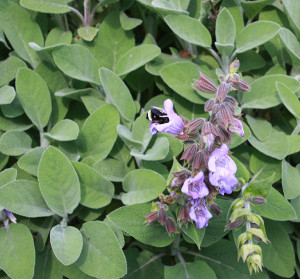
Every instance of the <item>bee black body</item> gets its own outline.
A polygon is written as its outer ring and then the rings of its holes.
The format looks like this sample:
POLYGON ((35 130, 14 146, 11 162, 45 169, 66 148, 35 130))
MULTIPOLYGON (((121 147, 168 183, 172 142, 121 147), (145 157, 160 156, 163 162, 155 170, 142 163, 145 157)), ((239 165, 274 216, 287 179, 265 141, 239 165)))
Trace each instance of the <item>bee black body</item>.
POLYGON ((169 121, 169 119, 166 113, 162 110, 158 108, 151 108, 153 109, 149 110, 146 117, 150 122, 155 123, 161 124, 168 123, 169 121))

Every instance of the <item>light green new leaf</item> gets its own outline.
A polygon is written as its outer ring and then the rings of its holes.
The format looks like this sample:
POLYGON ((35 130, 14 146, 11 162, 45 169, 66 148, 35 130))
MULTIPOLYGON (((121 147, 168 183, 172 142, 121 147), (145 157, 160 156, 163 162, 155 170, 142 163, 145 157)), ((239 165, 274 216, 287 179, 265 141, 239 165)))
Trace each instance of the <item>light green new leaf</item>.
POLYGON ((97 34, 98 30, 97 28, 93 27, 82 27, 77 30, 78 31, 78 35, 82 37, 84 40, 89 41, 93 41, 93 40, 97 34))
POLYGON ((34 21, 29 13, 28 13, 21 7, 13 1, 7 0, 0 0, 0 27, 1 27, 13 48, 21 58, 28 62, 34 67, 37 63, 38 59, 36 54, 34 50, 29 47, 28 43, 33 42, 41 46, 44 44, 43 36, 38 24, 34 21))
POLYGON ((276 106, 282 102, 277 93, 276 82, 281 82, 288 86, 290 90, 295 91, 299 90, 300 86, 299 82, 295 79, 291 77, 284 75, 270 75, 264 76, 259 78, 249 85, 251 85, 251 90, 243 93, 242 102, 243 103, 242 108, 256 108, 263 109, 272 107, 276 106))
POLYGON ((133 156, 139 159, 148 161, 152 161, 161 160, 165 159, 169 152, 169 142, 167 138, 165 137, 161 137, 163 138, 157 138, 157 139, 152 147, 144 154, 139 151, 135 150, 133 150, 129 153, 133 156))
POLYGON ((282 184, 284 195, 286 199, 293 199, 300 195, 300 184, 298 183, 300 180, 300 173, 298 169, 294 167, 291 166, 287 161, 283 160, 282 163, 282 184))
POLYGON ((115 71, 116 64, 122 55, 135 46, 135 40, 132 32, 127 31, 127 32, 123 30, 120 24, 119 15, 119 11, 116 10, 109 13, 108 15, 101 24, 99 28, 98 35, 95 39, 95 55, 101 66, 109 69, 115 71))
POLYGON ((35 217, 39 217, 50 216, 54 214, 47 206, 41 194, 38 184, 37 182, 26 180, 16 180, 18 181, 11 182, 0 188, 0 205, 6 209, 15 213, 19 215, 28 217, 32 218, 35 217))
POLYGON ((294 63, 299 66, 300 64, 300 44, 296 37, 289 29, 282 27, 280 30, 279 34, 282 41, 285 45, 294 63))
POLYGON ((72 32, 70 31, 66 31, 58 27, 54 27, 56 28, 51 29, 51 31, 49 32, 45 42, 45 47, 53 46, 59 44, 71 44, 72 40, 72 32))
POLYGON ((201 247, 202 240, 205 234, 205 228, 201 229, 198 229, 195 224, 196 223, 189 223, 187 228, 184 224, 181 228, 181 229, 189 238, 193 240, 193 241, 197 246, 200 251, 200 245, 201 247))
POLYGON ((43 154, 39 164, 38 175, 39 184, 41 192, 49 208, 54 212, 61 216, 65 216, 66 212, 67 213, 71 214, 78 205, 80 201, 80 185, 78 177, 74 168, 71 163, 68 159, 62 152, 55 148, 50 146, 43 154))
POLYGON ((122 202, 126 205, 130 205, 134 204, 147 202, 152 200, 156 198, 164 190, 166 181, 161 175, 151 170, 143 169, 138 169, 130 172, 125 176, 123 183, 123 189, 128 193, 123 193, 121 197, 122 202))
POLYGON ((0 173, 0 188, 8 183, 15 181, 17 177, 17 170, 13 168, 8 168, 1 172, 0 173))
POLYGON ((73 0, 21 0, 20 3, 22 7, 32 10, 44 13, 60 14, 69 12, 70 10, 67 4, 73 0))
POLYGON ((30 150, 19 159, 17 163, 20 168, 32 175, 37 176, 39 163, 42 155, 44 151, 44 148, 40 147, 36 147, 36 148, 30 150))
POLYGON ((25 153, 31 149, 32 140, 28 134, 24 132, 20 131, 8 131, 3 134, 0 139, 0 151, 4 154, 12 156, 17 156, 21 155, 25 153))
POLYGON ((274 220, 283 221, 289 220, 293 220, 297 217, 295 211, 291 205, 278 191, 273 188, 271 188, 271 190, 266 202, 263 204, 258 205, 252 204, 251 207, 254 213, 257 213, 263 217, 274 220))
POLYGON ((243 194, 245 197, 245 198, 249 198, 257 196, 259 196, 267 199, 270 193, 273 181, 274 181, 275 174, 274 172, 271 176, 263 180, 259 180, 251 181, 247 187, 244 191, 243 194))
POLYGON ((103 222, 97 221, 93 221, 84 223, 81 229, 81 231, 83 238, 83 246, 81 254, 76 263, 79 268, 85 273, 91 276, 99 278, 115 279, 123 277, 127 272, 126 260, 117 238, 111 228, 103 222))
POLYGON ((108 69, 104 68, 99 69, 100 80, 105 92, 108 97, 110 101, 119 111, 120 115, 128 121, 132 122, 136 113, 135 105, 130 92, 124 82, 113 72, 108 69))
POLYGON ((210 48, 212 41, 211 36, 209 32, 203 24, 199 21, 195 19, 185 15, 173 15, 169 14, 164 19, 167 24, 176 35, 188 42, 206 48, 210 48))
POLYGON ((46 82, 35 72, 29 69, 22 68, 17 72, 16 82, 16 86, 18 97, 25 112, 30 119, 39 130, 46 126, 49 120, 51 113, 52 109, 51 98, 46 82))
POLYGON ((265 154, 269 156, 277 159, 280 160, 284 159, 288 154, 290 149, 290 145, 288 137, 283 133, 281 132, 277 132, 277 131, 273 129, 272 133, 269 138, 269 139, 263 142, 259 141, 255 136, 250 136, 249 141, 256 149, 265 154))
POLYGON ((237 34, 236 41, 236 46, 237 50, 236 51, 237 53, 241 53, 256 47, 263 44, 271 39, 278 33, 280 29, 280 25, 276 23, 269 21, 259 21, 250 24, 245 27, 237 34))
POLYGON ((119 123, 119 115, 117 111, 114 106, 110 105, 105 105, 100 108, 90 115, 86 120, 80 132, 77 140, 78 148, 81 157, 86 157, 90 156, 97 161, 101 160, 107 157, 111 150, 117 137, 117 127, 119 123))
POLYGON ((202 97, 198 91, 191 86, 192 82, 199 77, 199 73, 201 69, 198 65, 190 62, 179 62, 177 63, 173 63, 164 67, 160 71, 160 75, 164 82, 172 89, 181 96, 186 99, 193 103, 199 104, 203 104, 206 102, 206 98, 202 97))
POLYGON ((300 120, 300 102, 298 98, 285 84, 278 82, 276 82, 276 87, 278 91, 278 93, 282 102, 285 106, 293 115, 293 116, 299 120, 300 120))
POLYGON ((1 249, 0 266, 10 278, 17 279, 32 279, 34 274, 35 258, 35 249, 32 234, 26 226, 22 224, 10 224, 9 229, 9 234, 4 227, 0 228, 0 243, 1 249))
POLYGON ((15 91, 14 87, 12 87, 7 85, 0 88, 0 105, 6 104, 10 104, 13 100, 14 99, 16 94, 15 91))
POLYGON ((263 259, 263 263, 266 268, 276 274, 283 277, 287 278, 291 277, 294 273, 295 261, 295 255, 292 243, 288 234, 279 222, 266 221, 265 224, 268 237, 271 243, 261 243, 263 259))
POLYGON ((141 19, 133 18, 128 17, 125 12, 120 12, 120 22, 123 29, 127 31, 133 29, 143 23, 141 19))
POLYGON ((97 209, 103 207, 107 205, 111 202, 114 191, 114 185, 97 172, 95 169, 83 163, 73 162, 73 166, 74 166, 77 172, 79 178, 81 189, 81 199, 80 203, 85 206, 91 208, 97 209))
POLYGON ((52 53, 54 61, 60 70, 64 72, 67 75, 73 78, 84 81, 99 85, 100 83, 98 72, 99 65, 97 60, 91 53, 88 49, 80 45, 64 45, 59 48, 55 49, 52 53))
POLYGON ((143 44, 130 49, 119 58, 116 65, 115 72, 120 76, 126 74, 135 70, 149 62, 160 54, 161 52, 160 48, 155 45, 147 44, 143 44))
POLYGON ((59 141, 67 141, 76 140, 78 136, 79 132, 79 128, 77 123, 73 121, 68 119, 64 119, 59 122, 53 127, 49 133, 45 133, 45 136, 51 139, 59 141))
POLYGON ((57 225, 51 229, 50 235, 50 239, 51 247, 55 255, 60 262, 65 265, 70 265, 76 261, 79 257, 82 250, 83 242, 82 236, 80 232, 77 228, 71 226, 63 227, 61 225, 57 225))
POLYGON ((236 28, 235 23, 232 16, 229 11, 225 8, 223 8, 218 14, 216 24, 216 40, 218 43, 225 44, 234 44, 235 40, 236 32, 236 28))
POLYGON ((119 228, 125 232, 132 236, 137 240, 143 243, 157 247, 164 247, 170 245, 174 240, 174 235, 169 236, 165 228, 158 223, 154 223, 148 226, 145 223, 146 219, 145 216, 151 212, 151 203, 144 204, 138 204, 127 206, 122 207, 110 213, 107 218, 119 228))
POLYGON ((256 137, 259 141, 264 141, 268 140, 272 132, 273 131, 272 126, 268 121, 262 118, 258 117, 251 117, 250 115, 246 115, 246 118, 249 125, 252 131, 256 137))

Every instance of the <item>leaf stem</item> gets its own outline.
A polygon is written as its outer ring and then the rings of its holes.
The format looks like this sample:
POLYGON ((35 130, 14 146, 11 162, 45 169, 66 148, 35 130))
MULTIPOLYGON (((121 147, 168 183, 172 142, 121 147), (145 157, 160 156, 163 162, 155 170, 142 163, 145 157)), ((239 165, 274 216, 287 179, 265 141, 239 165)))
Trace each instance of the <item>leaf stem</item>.
POLYGON ((71 6, 68 6, 69 9, 77 15, 80 19, 83 25, 85 25, 85 23, 83 15, 75 8, 71 6))
POLYGON ((91 20, 91 23, 97 10, 101 5, 102 3, 102 1, 99 1, 95 6, 92 11, 90 16, 91 20))
POLYGON ((89 27, 91 22, 89 21, 91 21, 90 18, 90 0, 84 0, 84 25, 85 27, 89 27))
POLYGON ((211 53, 211 54, 217 61, 224 72, 226 72, 224 69, 224 64, 222 60, 218 54, 211 48, 207 50, 211 53))
POLYGON ((45 148, 49 146, 50 142, 44 137, 44 132, 42 131, 44 130, 40 131, 40 146, 45 148))
POLYGON ((180 251, 179 252, 178 250, 177 255, 180 261, 183 266, 185 271, 186 279, 189 279, 189 275, 186 267, 186 263, 180 251))

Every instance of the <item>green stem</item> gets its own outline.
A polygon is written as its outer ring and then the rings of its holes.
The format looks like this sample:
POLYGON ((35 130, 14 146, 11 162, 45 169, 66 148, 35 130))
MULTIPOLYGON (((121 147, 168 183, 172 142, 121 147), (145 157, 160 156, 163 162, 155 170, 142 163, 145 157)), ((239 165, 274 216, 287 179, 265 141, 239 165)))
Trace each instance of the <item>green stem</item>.
POLYGON ((42 131, 40 131, 40 146, 45 148, 49 146, 50 143, 47 138, 44 137, 44 132, 42 131))
POLYGON ((62 220, 61 221, 60 225, 64 228, 68 227, 67 226, 68 220, 68 215, 66 212, 65 215, 64 215, 62 220))
POLYGON ((85 25, 84 17, 83 16, 76 8, 69 6, 68 8, 77 15, 80 19, 83 25, 85 25))
POLYGON ((90 0, 84 0, 84 25, 85 27, 89 27, 91 23, 90 20, 90 0))
POLYGON ((224 73, 226 72, 224 68, 224 64, 222 60, 218 54, 212 49, 208 49, 211 54, 217 61, 222 69, 224 73))
POLYGON ((186 279, 189 279, 189 275, 186 267, 186 263, 180 251, 179 252, 178 250, 177 255, 180 261, 183 266, 185 271, 186 279))

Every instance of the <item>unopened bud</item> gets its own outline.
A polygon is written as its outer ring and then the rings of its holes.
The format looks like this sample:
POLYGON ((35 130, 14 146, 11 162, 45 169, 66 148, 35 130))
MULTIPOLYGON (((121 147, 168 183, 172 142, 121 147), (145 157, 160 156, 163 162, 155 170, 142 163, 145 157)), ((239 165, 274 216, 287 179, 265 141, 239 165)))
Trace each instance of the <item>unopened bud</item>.
POLYGON ((253 269, 255 272, 255 273, 259 271, 259 270, 262 271, 262 256, 258 254, 254 254, 247 257, 247 263, 250 274, 252 274, 253 269))
POLYGON ((258 196, 257 196, 250 198, 250 202, 254 203, 255 204, 264 204, 266 201, 266 199, 262 197, 258 196))
POLYGON ((214 109, 215 104, 215 100, 213 99, 209 99, 205 104, 204 109, 206 112, 211 111, 214 109))
POLYGON ((229 230, 235 229, 240 227, 243 226, 243 225, 245 221, 245 219, 243 218, 239 218, 237 219, 233 222, 229 221, 228 222, 226 225, 226 229, 229 230))
POLYGON ((210 78, 209 78, 205 75, 201 73, 200 74, 200 78, 196 80, 193 80, 198 84, 192 84, 194 87, 202 92, 203 92, 207 93, 212 94, 216 93, 217 89, 216 85, 212 82, 210 78))
POLYGON ((240 63, 238 59, 236 58, 230 65, 229 70, 230 68, 230 73, 234 73, 237 72, 238 68, 239 70, 240 64, 240 63))
POLYGON ((148 219, 146 222, 147 222, 147 225, 149 225, 155 222, 158 218, 158 211, 153 211, 155 212, 151 212, 144 217, 148 219))
POLYGON ((211 211, 218 216, 222 213, 222 211, 220 207, 221 206, 219 206, 216 204, 211 204, 210 207, 211 211))
POLYGON ((172 218, 168 217, 166 220, 165 225, 165 227, 169 235, 169 236, 173 233, 178 233, 175 223, 172 218))
POLYGON ((231 88, 227 83, 223 83, 218 87, 217 92, 217 94, 216 99, 219 100, 224 100, 231 88))
POLYGON ((197 143, 193 143, 195 144, 192 144, 186 148, 186 149, 183 153, 181 157, 181 160, 186 160, 188 162, 192 161, 197 152, 198 148, 198 144, 197 143))
POLYGON ((202 128, 203 124, 207 121, 205 118, 199 118, 195 119, 191 121, 184 125, 184 127, 190 131, 197 130, 197 131, 202 128))
POLYGON ((237 106, 238 104, 238 102, 231 96, 227 96, 224 100, 224 102, 229 103, 233 106, 237 106))
POLYGON ((162 207, 161 207, 158 212, 158 221, 160 224, 164 224, 166 221, 167 216, 166 213, 165 209, 162 207))

